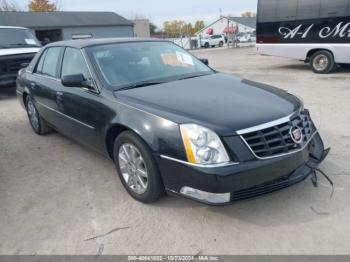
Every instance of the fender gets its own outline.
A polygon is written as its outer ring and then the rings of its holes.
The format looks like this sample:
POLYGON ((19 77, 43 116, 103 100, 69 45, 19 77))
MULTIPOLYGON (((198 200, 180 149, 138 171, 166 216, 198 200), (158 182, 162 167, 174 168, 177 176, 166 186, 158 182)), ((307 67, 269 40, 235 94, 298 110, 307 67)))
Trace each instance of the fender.
MULTIPOLYGON (((17 97, 22 107, 25 109, 25 103, 24 98, 28 95, 32 97, 31 91, 25 83, 21 82, 20 81, 19 83, 17 79, 17 84, 16 91, 17 97)), ((23 72, 24 75, 27 72, 23 72)))
POLYGON ((117 113, 111 121, 104 131, 104 136, 106 139, 106 143, 107 151, 109 146, 107 142, 110 130, 117 126, 120 127, 121 131, 126 129, 131 130, 140 136, 150 148, 153 154, 158 155, 164 154, 176 158, 186 160, 186 156, 178 124, 166 119, 120 101, 115 100, 115 104, 117 113))

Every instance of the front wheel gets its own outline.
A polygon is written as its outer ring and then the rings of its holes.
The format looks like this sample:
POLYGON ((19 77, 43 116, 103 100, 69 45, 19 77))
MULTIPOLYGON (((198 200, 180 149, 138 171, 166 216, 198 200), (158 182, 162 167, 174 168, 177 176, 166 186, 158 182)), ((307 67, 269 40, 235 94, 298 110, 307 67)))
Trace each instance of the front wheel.
POLYGON ((311 59, 310 60, 310 65, 312 69, 315 73, 322 74, 327 74, 332 72, 336 67, 337 66, 335 62, 333 54, 330 52, 325 50, 321 50, 312 55, 311 59))
POLYGON ((114 158, 117 170, 122 183, 126 190, 135 199, 144 203, 151 203, 157 201, 164 193, 164 188, 158 168, 150 150, 148 147, 137 135, 130 131, 125 131, 118 136, 114 144, 114 158))

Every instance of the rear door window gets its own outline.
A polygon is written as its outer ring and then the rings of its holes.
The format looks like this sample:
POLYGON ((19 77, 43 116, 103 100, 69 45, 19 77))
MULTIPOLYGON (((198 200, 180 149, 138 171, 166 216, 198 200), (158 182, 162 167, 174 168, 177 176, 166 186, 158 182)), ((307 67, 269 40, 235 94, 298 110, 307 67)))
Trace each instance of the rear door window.
POLYGON ((59 47, 52 47, 47 49, 44 61, 43 62, 41 73, 45 75, 53 77, 58 78, 58 67, 61 50, 63 48, 59 47))
POLYGON ((35 72, 41 74, 42 72, 42 70, 46 54, 46 50, 47 51, 46 49, 41 56, 37 65, 36 68, 35 72))

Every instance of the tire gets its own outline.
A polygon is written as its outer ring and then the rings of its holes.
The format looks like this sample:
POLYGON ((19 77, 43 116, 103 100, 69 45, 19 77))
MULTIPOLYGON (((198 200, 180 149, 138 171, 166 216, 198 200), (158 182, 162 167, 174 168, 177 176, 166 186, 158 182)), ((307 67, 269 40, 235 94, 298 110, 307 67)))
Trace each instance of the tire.
POLYGON ((33 102, 32 98, 28 95, 26 98, 25 104, 28 118, 31 126, 34 132, 39 135, 43 135, 49 133, 53 131, 51 127, 49 127, 45 120, 41 118, 38 111, 33 102))
POLYGON ((207 41, 204 45, 205 48, 209 48, 210 46, 208 42, 207 41))
POLYGON ((223 47, 224 43, 222 41, 219 43, 219 47, 223 47))
POLYGON ((329 51, 325 50, 320 50, 322 51, 318 51, 312 55, 310 61, 310 65, 313 71, 318 74, 326 74, 330 73, 336 69, 337 65, 335 62, 333 54, 329 51))
POLYGON ((130 131, 125 131, 117 137, 114 143, 114 159, 118 174, 124 187, 130 195, 132 197, 136 200, 143 203, 152 203, 157 201, 163 196, 165 192, 161 176, 155 161, 149 148, 136 134, 130 131), (138 158, 139 162, 139 166, 135 165, 132 167, 128 168, 127 162, 131 162, 135 163, 138 158), (129 161, 126 156, 125 150, 130 154, 129 161), (143 175, 139 175, 139 170, 142 170, 143 175), (144 163, 141 165, 140 156, 144 163), (141 185, 143 184, 147 184, 146 188, 141 185), (144 173, 146 171, 147 179, 144 173), (134 158, 130 156, 134 154, 134 158))

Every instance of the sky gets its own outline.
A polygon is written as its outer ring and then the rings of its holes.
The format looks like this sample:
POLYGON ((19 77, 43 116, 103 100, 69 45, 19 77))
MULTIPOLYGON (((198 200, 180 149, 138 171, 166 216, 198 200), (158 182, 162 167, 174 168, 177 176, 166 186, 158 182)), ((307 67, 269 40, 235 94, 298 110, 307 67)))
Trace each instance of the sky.
MULTIPOLYGON (((220 11, 223 16, 224 15, 230 14, 238 17, 243 11, 256 11, 257 0, 59 0, 62 11, 113 11, 129 19, 132 19, 136 17, 144 18, 148 18, 159 27, 162 27, 164 21, 176 19, 194 23, 197 20, 204 20, 206 24, 220 17, 220 11)), ((7 1, 16 3, 23 8, 26 6, 29 0, 9 0, 7 1)))

